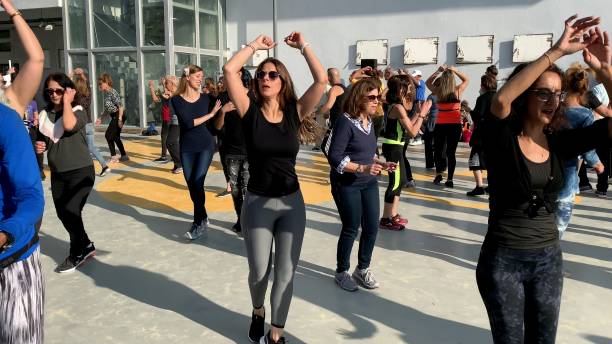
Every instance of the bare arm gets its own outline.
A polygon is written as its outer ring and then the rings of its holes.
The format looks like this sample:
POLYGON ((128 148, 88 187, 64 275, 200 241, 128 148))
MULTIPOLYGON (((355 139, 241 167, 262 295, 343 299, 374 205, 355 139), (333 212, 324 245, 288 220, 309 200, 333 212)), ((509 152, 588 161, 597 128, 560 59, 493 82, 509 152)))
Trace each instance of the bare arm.
POLYGON ((211 111, 211 112, 203 116, 194 119, 193 121, 194 127, 197 126, 201 125, 210 119, 215 116, 215 115, 221 108, 221 104, 220 100, 217 100, 214 107, 211 111))
POLYGON ((426 85, 429 90, 433 93, 435 93, 436 87, 434 86, 434 82, 435 80, 441 72, 442 73, 445 69, 446 71, 446 66, 444 65, 440 66, 439 66, 437 70, 431 75, 430 75, 426 81, 426 85))
POLYGON ((13 83, 5 91, 7 97, 10 101, 13 108, 22 116, 29 103, 34 97, 41 82, 45 57, 39 42, 30 27, 22 16, 19 14, 13 16, 17 11, 10 0, 2 0, 0 3, 10 17, 11 16, 17 33, 27 55, 27 59, 13 83))
POLYGON ((599 18, 588 17, 577 20, 572 24, 576 16, 572 16, 565 21, 565 29, 563 34, 557 43, 547 52, 539 58, 532 62, 506 83, 492 99, 491 110, 492 114, 501 119, 505 118, 511 113, 511 104, 516 98, 530 87, 551 64, 562 56, 572 54, 583 49, 597 38, 593 35, 588 35, 586 31, 591 27, 599 23, 599 18))
POLYGON ((76 116, 73 111, 71 103, 74 99, 76 92, 76 90, 70 88, 66 88, 63 98, 63 112, 62 119, 63 127, 66 132, 72 132, 76 126, 78 121, 76 116))
POLYGON ((328 93, 328 97, 327 101, 320 109, 320 113, 324 115, 326 119, 327 118, 329 117, 329 112, 334 104, 337 98, 341 93, 339 91, 343 89, 339 86, 333 86, 328 93))
POLYGON ((225 114, 227 113, 235 110, 235 107, 231 101, 222 106, 219 115, 215 119, 214 125, 216 130, 220 130, 223 128, 224 124, 225 114))
POLYGON ((460 99, 463 93, 469 84, 469 78, 463 73, 454 67, 454 66, 449 68, 461 81, 461 83, 460 84, 456 86, 456 90, 457 96, 460 99))
POLYGON ((161 101, 157 95, 156 91, 155 91, 153 82, 154 81, 150 80, 148 85, 149 87, 150 92, 152 99, 153 102, 158 103, 161 101))

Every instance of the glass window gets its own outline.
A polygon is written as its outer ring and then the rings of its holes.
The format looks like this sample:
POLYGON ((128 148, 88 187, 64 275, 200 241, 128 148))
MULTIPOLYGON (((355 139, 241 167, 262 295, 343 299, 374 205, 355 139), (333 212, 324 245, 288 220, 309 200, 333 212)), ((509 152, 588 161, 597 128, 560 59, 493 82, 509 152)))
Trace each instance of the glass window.
POLYGON ((86 10, 86 0, 67 0, 69 33, 70 33, 69 40, 70 48, 86 48, 87 46, 86 10))
MULTIPOLYGON (((104 73, 109 74, 113 81, 113 87, 119 94, 124 105, 126 120, 126 125, 141 126, 139 114, 139 89, 138 78, 139 72, 136 60, 136 53, 115 52, 113 53, 107 53, 95 54, 96 72, 98 77, 104 73)), ((99 114, 103 111, 102 105, 103 103, 103 93, 96 87, 96 94, 99 114)))
POLYGON ((187 65, 191 64, 195 64, 197 63, 196 56, 195 54, 181 53, 175 53, 175 75, 179 77, 183 75, 183 70, 187 65))
POLYGON ((92 1, 93 7, 94 37, 94 47, 116 47, 121 46, 136 47, 136 41, 135 0, 98 0, 92 1))
POLYGON ((195 47, 196 42, 195 25, 195 5, 193 0, 181 0, 179 1, 175 0, 173 8, 174 16, 173 20, 174 30, 174 41, 175 45, 190 47, 195 47))
POLYGON ((142 5, 143 9, 142 13, 143 17, 143 26, 144 38, 143 45, 165 45, 165 37, 164 4, 162 0, 142 0, 142 5))
POLYGON ((221 74, 219 63, 219 56, 200 55, 201 67, 204 71, 206 77, 211 77, 217 80, 221 74))
POLYGON ((217 12, 218 4, 218 0, 199 0, 199 8, 205 10, 215 12, 217 12))
POLYGON ((219 35, 218 16, 200 12, 200 48, 202 49, 219 50, 219 35))
POLYGON ((154 90, 164 90, 160 80, 165 74, 165 52, 148 52, 143 53, 144 75, 145 84, 144 87, 145 91, 146 107, 147 112, 146 122, 155 121, 156 124, 161 124, 161 104, 153 102, 149 86, 151 80, 154 84, 154 90))
MULTIPOLYGON (((88 57, 86 54, 70 54, 71 68, 72 71, 76 68, 82 68, 88 75, 90 74, 90 70, 89 66, 88 57)), ((90 85, 95 83, 96 82, 92 83, 90 80, 90 85)))

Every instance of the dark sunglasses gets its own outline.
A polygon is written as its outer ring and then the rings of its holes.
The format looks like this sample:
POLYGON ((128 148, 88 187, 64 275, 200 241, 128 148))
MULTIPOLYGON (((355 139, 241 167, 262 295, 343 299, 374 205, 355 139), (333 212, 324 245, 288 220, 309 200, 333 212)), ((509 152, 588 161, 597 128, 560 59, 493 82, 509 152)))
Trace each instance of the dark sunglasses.
POLYGON ((531 89, 530 92, 533 92, 538 100, 545 103, 555 100, 559 102, 563 102, 566 98, 567 93, 565 92, 560 92, 554 93, 547 89, 531 89))
POLYGON ((260 79, 264 79, 267 74, 270 80, 274 80, 280 77, 280 75, 278 72, 274 71, 267 72, 265 71, 260 71, 256 73, 256 78, 262 80, 260 79))
POLYGON ((382 99, 381 95, 367 95, 366 97, 368 100, 372 102, 376 100, 380 102, 382 99))
POLYGON ((45 91, 49 96, 52 96, 54 94, 58 94, 56 95, 62 96, 64 94, 65 90, 60 88, 58 89, 47 88, 45 91))

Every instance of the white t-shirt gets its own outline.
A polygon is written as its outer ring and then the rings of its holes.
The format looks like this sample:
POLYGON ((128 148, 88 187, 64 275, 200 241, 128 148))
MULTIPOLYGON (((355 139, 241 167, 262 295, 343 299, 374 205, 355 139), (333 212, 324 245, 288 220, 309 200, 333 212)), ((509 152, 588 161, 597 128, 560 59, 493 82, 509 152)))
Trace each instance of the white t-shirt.
POLYGON ((609 105, 609 97, 607 93, 603 84, 600 83, 593 87, 592 91, 595 96, 599 99, 602 104, 602 105, 607 106, 609 105))

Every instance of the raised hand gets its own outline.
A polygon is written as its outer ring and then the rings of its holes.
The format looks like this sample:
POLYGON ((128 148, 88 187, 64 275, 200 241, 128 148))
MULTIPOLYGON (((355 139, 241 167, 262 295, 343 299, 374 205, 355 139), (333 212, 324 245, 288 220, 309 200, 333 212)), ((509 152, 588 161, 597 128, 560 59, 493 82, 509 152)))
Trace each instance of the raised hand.
POLYGON ((13 14, 16 10, 14 7, 14 6, 10 0, 0 0, 0 5, 9 15, 13 14))
POLYGON ((600 18, 591 16, 582 18, 576 20, 577 15, 573 15, 565 21, 565 28, 563 34, 552 48, 559 50, 564 55, 569 55, 574 53, 583 49, 595 41, 597 35, 589 35, 589 30, 600 23, 600 18))
POLYGON ((65 89, 63 97, 63 103, 66 104, 71 104, 74 100, 76 94, 76 90, 68 87, 68 88, 65 89))
POLYGON ((298 49, 302 48, 306 42, 302 34, 299 32, 294 31, 286 37, 284 38, 284 42, 291 47, 298 49))
POLYGON ((594 33, 589 31, 589 35, 597 35, 596 39, 583 50, 583 56, 584 60, 590 67, 596 71, 610 64, 612 59, 612 50, 610 46, 610 42, 608 32, 606 31, 602 33, 599 28, 595 28, 594 33))
POLYGON ((236 109, 233 103, 233 102, 229 101, 231 102, 226 103, 221 109, 222 113, 224 113, 224 114, 235 110, 236 109))
POLYGON ((271 37, 264 35, 259 35, 255 40, 248 44, 250 46, 256 50, 269 50, 273 48, 278 44, 274 42, 271 37))

